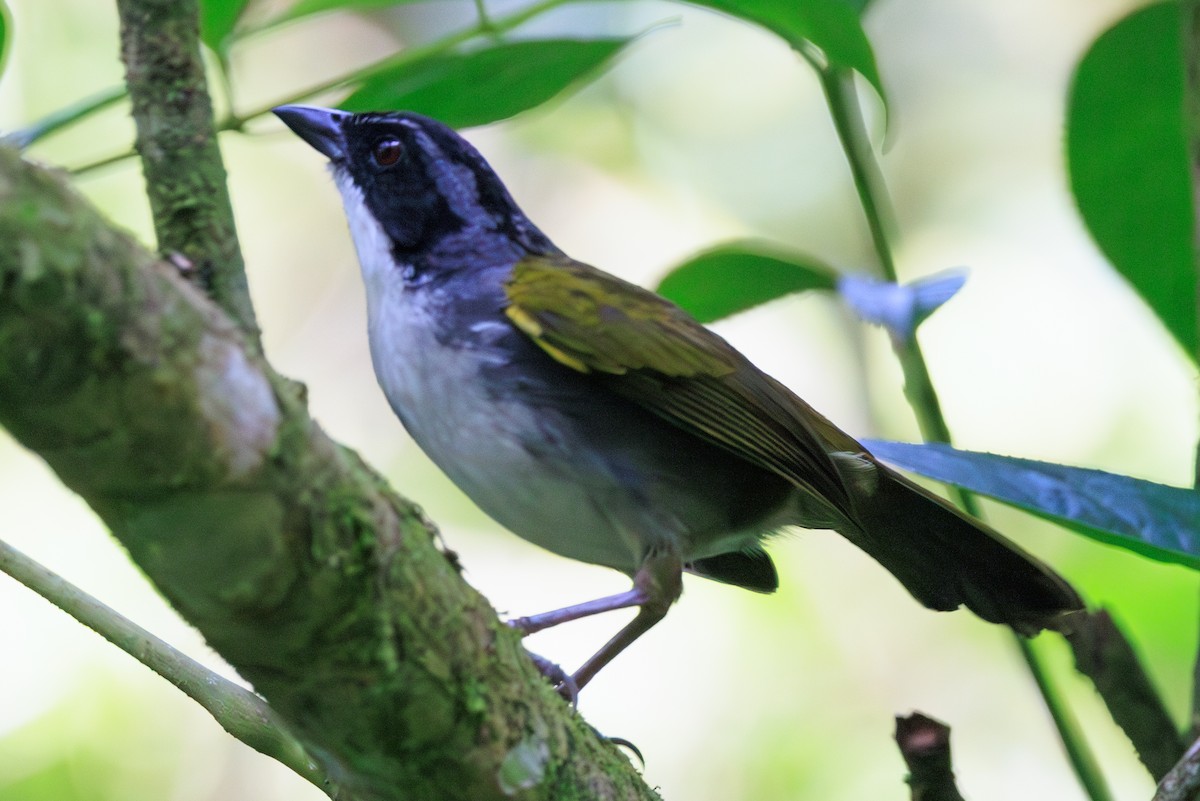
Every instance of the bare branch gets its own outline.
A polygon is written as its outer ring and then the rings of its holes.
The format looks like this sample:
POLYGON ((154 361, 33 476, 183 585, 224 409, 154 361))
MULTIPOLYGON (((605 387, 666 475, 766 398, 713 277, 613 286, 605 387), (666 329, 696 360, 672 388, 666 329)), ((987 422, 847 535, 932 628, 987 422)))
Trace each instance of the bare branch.
POLYGON ((1152 801, 1193 801, 1200 793, 1200 740, 1196 740, 1182 758, 1162 779, 1152 801))
POLYGON ((949 743, 950 729, 947 725, 915 711, 910 717, 896 717, 895 738, 909 771, 907 782, 910 786, 912 801, 964 801, 955 784, 949 743))
POLYGON ((1083 613, 1072 620, 1073 630, 1068 636, 1078 670, 1091 679, 1115 721, 1131 740, 1140 758, 1155 779, 1161 779, 1183 754, 1186 745, 1132 647, 1106 610, 1083 613))

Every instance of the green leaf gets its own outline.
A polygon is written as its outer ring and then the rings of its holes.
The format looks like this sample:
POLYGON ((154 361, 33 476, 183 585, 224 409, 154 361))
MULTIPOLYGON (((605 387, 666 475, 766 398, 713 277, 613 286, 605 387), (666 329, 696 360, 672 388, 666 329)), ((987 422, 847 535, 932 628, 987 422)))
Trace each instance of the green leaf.
POLYGON ((0 0, 0 73, 2 73, 6 60, 8 50, 9 32, 9 12, 3 0, 0 0))
POLYGON ((711 322, 789 294, 807 290, 834 290, 839 276, 832 268, 810 257, 799 254, 785 254, 765 248, 761 243, 741 242, 722 246, 698 255, 676 267, 660 282, 657 291, 686 310, 702 322, 711 322))
POLYGON ((831 65, 853 70, 864 76, 886 102, 886 96, 870 43, 861 25, 860 12, 866 7, 866 0, 686 0, 691 3, 723 12, 763 27, 779 35, 795 49, 803 53, 809 52, 814 44, 823 52, 831 65))
POLYGON ((463 54, 439 54, 374 75, 339 106, 345 110, 354 111, 401 109, 430 115, 455 128, 472 127, 507 118, 545 102, 588 74, 597 70, 631 40, 627 38, 588 40, 536 40, 501 44, 463 54))
POLYGON ((339 10, 356 11, 411 4, 421 0, 299 0, 289 8, 269 22, 263 27, 272 27, 276 25, 310 16, 339 10))
POLYGON ((250 0, 200 0, 200 18, 201 40, 214 52, 223 53, 227 41, 250 0))
POLYGON ((1099 541, 1124 548, 1156 560, 1183 564, 1200 570, 1200 492, 1099 471, 1011 457, 957 450, 945 444, 928 443, 920 445, 868 440, 863 442, 877 457, 908 470, 1013 505, 1099 541))
POLYGON ((1067 120, 1067 153, 1072 191, 1088 228, 1101 249, 1189 354, 1197 353, 1196 284, 1192 247, 1194 218, 1183 105, 1184 88, 1178 4, 1170 3, 1149 6, 1128 16, 1099 37, 1077 67, 1070 93, 1067 120))

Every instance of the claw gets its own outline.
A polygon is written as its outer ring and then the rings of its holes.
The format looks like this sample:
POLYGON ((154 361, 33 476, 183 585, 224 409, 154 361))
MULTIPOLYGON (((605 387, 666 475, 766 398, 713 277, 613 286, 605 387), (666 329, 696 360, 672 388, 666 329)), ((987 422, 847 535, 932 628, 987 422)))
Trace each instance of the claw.
POLYGON ((565 672, 558 664, 537 654, 527 650, 528 654, 540 673, 554 685, 558 693, 571 705, 572 709, 577 708, 579 688, 573 677, 565 672))
POLYGON ((646 768, 646 762, 640 750, 637 746, 627 739, 619 737, 607 737, 600 735, 604 739, 612 743, 617 746, 624 748, 631 752, 637 759, 643 770, 646 768))
POLYGON ((589 725, 589 728, 600 738, 619 747, 624 748, 631 752, 637 759, 644 771, 646 765, 645 760, 640 750, 629 740, 625 738, 612 736, 606 736, 594 727, 589 725))

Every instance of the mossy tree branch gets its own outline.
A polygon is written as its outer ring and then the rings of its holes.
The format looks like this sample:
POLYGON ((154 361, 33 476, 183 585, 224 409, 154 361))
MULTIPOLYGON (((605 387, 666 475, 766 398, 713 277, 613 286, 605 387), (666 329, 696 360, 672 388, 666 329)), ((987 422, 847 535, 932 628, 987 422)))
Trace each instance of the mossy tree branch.
POLYGON ((225 170, 217 144, 211 104, 200 50, 197 0, 117 0, 121 24, 121 56, 126 68, 126 82, 137 130, 136 148, 141 158, 160 254, 179 254, 191 264, 193 279, 246 331, 248 341, 258 349, 258 331, 234 223, 225 170))
POLYGON ((174 270, 108 224, 57 175, 24 162, 13 150, 0 149, 0 424, 49 463, 66 485, 89 502, 167 599, 262 694, 331 778, 356 799, 472 799, 570 799, 655 798, 619 751, 596 735, 542 680, 512 633, 437 548, 418 510, 395 495, 351 452, 332 442, 308 416, 301 389, 271 371, 239 325, 174 270))

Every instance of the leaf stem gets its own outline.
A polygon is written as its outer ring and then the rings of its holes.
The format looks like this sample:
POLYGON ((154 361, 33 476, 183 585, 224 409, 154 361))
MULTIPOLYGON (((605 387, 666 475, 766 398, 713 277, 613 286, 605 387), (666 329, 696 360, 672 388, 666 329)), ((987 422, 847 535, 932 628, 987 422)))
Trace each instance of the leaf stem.
POLYGON ((76 178, 85 176, 102 169, 122 162, 135 157, 139 154, 135 149, 130 149, 124 152, 113 154, 68 170, 69 173, 76 178))
POLYGON ((1073 713, 1051 678, 1047 669, 1033 642, 1015 634, 1014 639, 1054 721, 1070 763, 1089 798, 1095 801, 1113 801, 1113 797, 1103 777, 1103 773, 1095 756, 1088 745, 1086 737, 1073 713))
POLYGON ((23 149, 57 131, 106 108, 127 97, 128 93, 124 85, 118 85, 90 96, 50 113, 39 120, 3 138, 23 149))
MULTIPOLYGON (((837 133, 844 149, 880 264, 881 273, 886 280, 896 282, 898 277, 891 243, 897 238, 897 227, 887 188, 862 116, 852 72, 838 67, 823 67, 818 73, 837 133)), ((904 393, 913 411, 923 438, 927 441, 950 443, 950 433, 941 409, 940 403, 919 344, 914 336, 904 341, 893 341, 894 348, 905 378, 904 393)), ((971 514, 978 514, 978 504, 966 493, 954 489, 955 500, 971 514)))
POLYGON ((0 570, 33 591, 161 676, 206 709, 229 734, 260 752, 280 762, 333 798, 337 797, 336 790, 320 767, 309 756, 270 707, 255 694, 211 671, 0 539, 0 570))
POLYGON ((479 25, 484 31, 491 32, 495 32, 495 30, 488 11, 487 10, 485 0, 474 0, 474 4, 479 25))
POLYGON ((897 238, 897 226, 884 179, 862 116, 852 71, 834 66, 818 66, 809 58, 810 63, 817 67, 817 73, 831 113, 832 120, 846 155, 853 179, 879 260, 882 274, 887 281, 897 282, 897 275, 891 242, 897 238))
MULTIPOLYGON (((852 73, 844 69, 818 64, 809 59, 817 70, 837 132, 846 156, 879 259, 882 274, 887 280, 896 281, 897 275, 892 245, 897 227, 885 181, 864 123, 852 73)), ((1112 796, 1083 734, 1064 700, 1055 688, 1039 655, 1029 642, 1014 634, 1021 654, 1054 721, 1068 758, 1081 784, 1092 801, 1112 801, 1112 796)), ((914 337, 905 342, 894 341, 893 345, 904 375, 904 392, 925 440, 950 444, 951 437, 935 388, 919 345, 914 337)), ((976 517, 982 517, 979 505, 973 494, 951 487, 951 497, 963 510, 976 517)))

